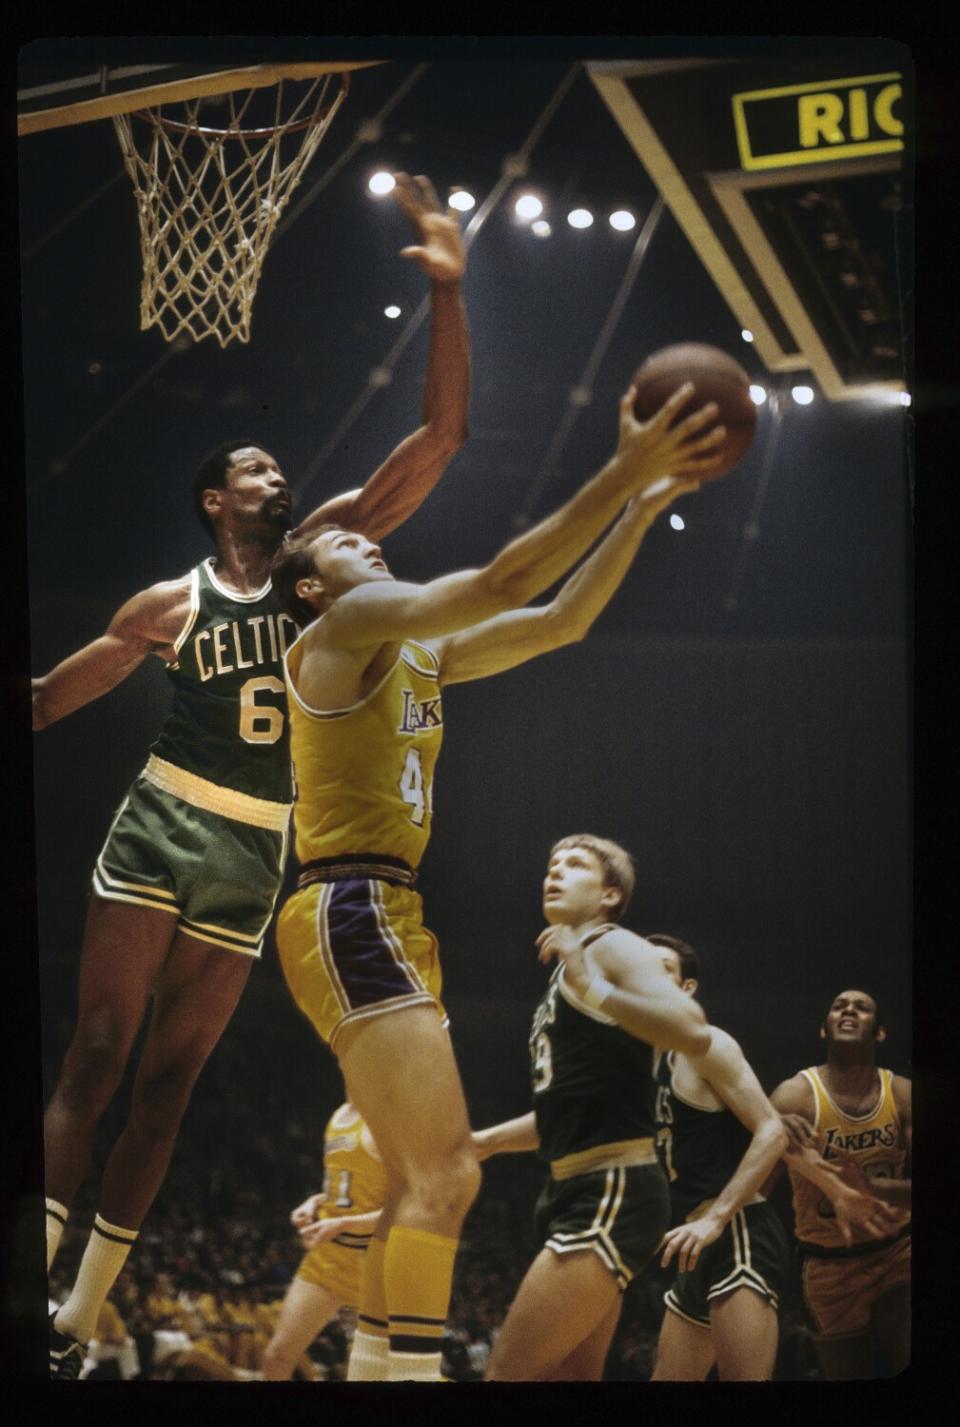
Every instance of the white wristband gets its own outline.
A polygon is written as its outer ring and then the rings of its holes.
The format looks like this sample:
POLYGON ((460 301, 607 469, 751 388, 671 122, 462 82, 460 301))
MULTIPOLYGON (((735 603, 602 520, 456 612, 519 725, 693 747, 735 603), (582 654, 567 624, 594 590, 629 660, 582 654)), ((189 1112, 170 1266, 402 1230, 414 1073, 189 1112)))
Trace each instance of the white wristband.
POLYGON ((582 998, 584 1004, 594 1010, 599 1010, 610 993, 614 988, 612 984, 600 974, 596 973, 593 977, 587 989, 582 998))

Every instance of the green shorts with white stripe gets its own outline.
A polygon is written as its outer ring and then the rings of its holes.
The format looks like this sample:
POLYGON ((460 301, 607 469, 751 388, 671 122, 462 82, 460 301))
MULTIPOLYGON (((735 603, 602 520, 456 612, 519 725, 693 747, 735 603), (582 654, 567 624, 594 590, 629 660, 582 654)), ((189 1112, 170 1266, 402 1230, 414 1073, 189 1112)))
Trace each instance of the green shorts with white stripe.
POLYGON ((548 1179, 535 1207, 535 1228, 538 1240, 559 1255, 587 1249, 596 1253, 612 1273, 621 1292, 650 1259, 669 1224, 669 1187, 659 1164, 598 1169, 560 1181, 548 1179))
POLYGON ((135 780, 114 819, 93 873, 94 891, 103 898, 152 908, 176 916, 179 927, 194 938, 258 958, 281 884, 288 834, 240 822, 186 802, 140 776, 135 780))
POLYGON ((748 1205, 734 1216, 719 1238, 703 1250, 694 1269, 678 1275, 664 1297, 666 1307, 686 1320, 710 1328, 709 1302, 744 1286, 756 1291, 777 1309, 790 1264, 787 1238, 778 1213, 769 1203, 762 1202, 748 1205))

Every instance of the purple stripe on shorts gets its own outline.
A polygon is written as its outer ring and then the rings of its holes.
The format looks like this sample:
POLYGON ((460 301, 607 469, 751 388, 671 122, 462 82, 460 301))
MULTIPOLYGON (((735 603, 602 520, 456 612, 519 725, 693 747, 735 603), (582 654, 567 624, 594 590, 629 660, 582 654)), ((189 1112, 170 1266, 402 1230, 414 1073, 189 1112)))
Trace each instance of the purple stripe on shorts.
POLYGON ((333 963, 352 1011, 396 997, 421 990, 398 961, 382 928, 374 902, 370 879, 348 879, 333 883, 327 907, 327 930, 333 963))

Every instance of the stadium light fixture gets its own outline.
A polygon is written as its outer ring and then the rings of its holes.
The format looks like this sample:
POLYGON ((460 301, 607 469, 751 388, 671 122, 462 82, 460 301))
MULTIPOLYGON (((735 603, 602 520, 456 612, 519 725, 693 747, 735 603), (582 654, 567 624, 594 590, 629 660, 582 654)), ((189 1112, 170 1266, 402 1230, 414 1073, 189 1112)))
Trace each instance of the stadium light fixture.
POLYGON ((543 211, 543 203, 537 196, 531 193, 525 193, 518 198, 513 206, 517 218, 524 222, 539 218, 543 211))

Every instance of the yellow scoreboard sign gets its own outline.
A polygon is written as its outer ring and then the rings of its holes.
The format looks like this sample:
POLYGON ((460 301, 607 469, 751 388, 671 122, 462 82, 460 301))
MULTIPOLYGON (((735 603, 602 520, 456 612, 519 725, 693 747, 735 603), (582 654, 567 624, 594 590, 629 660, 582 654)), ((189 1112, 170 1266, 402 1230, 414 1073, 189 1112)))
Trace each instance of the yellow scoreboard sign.
POLYGON ((741 163, 744 170, 759 170, 902 151, 904 125, 896 110, 903 94, 902 75, 890 73, 745 92, 732 96, 734 120, 741 163))

